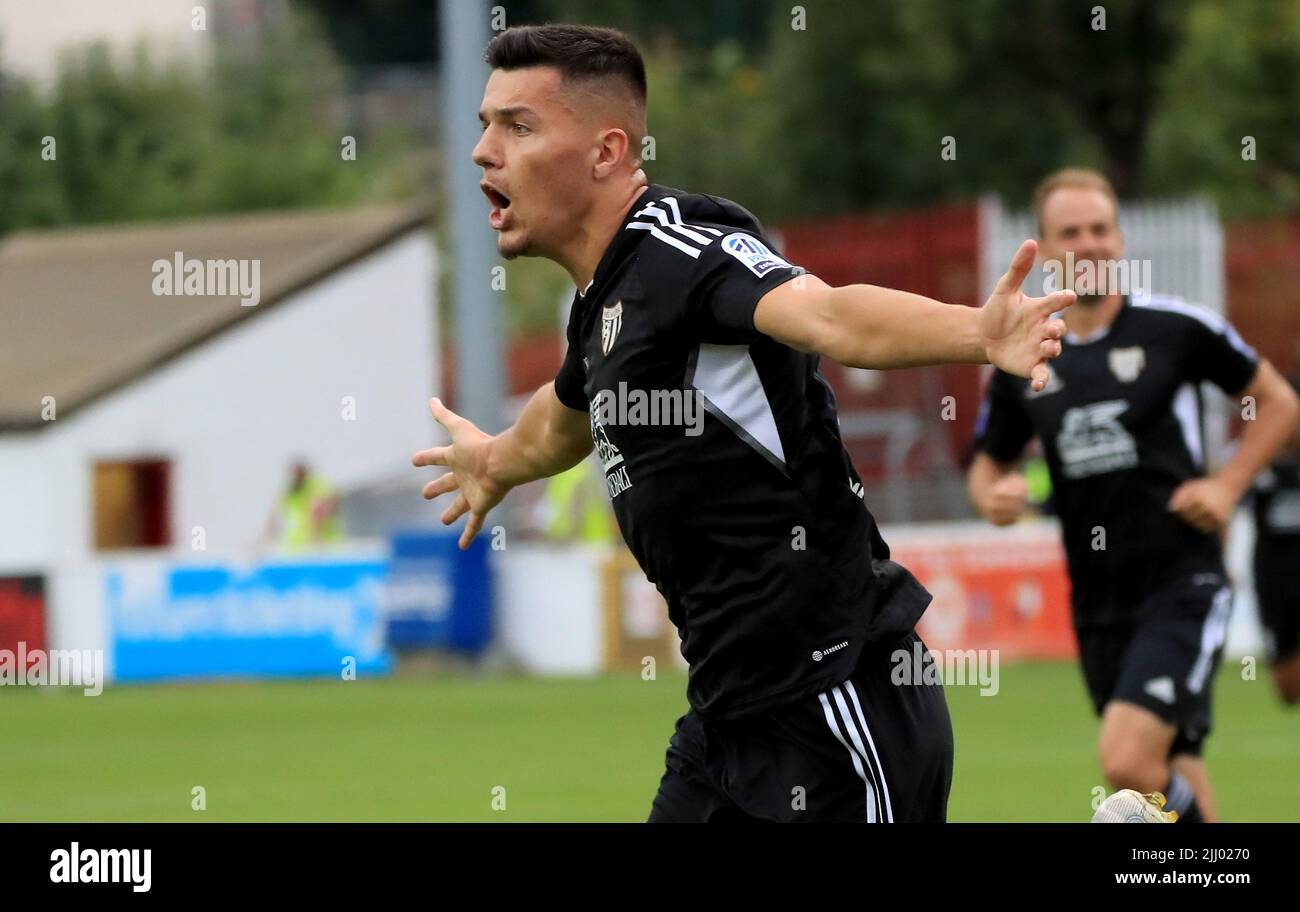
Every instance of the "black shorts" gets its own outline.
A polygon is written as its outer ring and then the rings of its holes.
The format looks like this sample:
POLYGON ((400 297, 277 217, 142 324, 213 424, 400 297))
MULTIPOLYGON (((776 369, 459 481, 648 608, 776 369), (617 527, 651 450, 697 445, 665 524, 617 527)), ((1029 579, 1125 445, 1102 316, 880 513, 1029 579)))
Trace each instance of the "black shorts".
POLYGON ((1284 539, 1279 537, 1267 545, 1257 544, 1254 562, 1254 576, 1260 619, 1266 634, 1267 654, 1270 662, 1277 663, 1300 656, 1300 538, 1290 537, 1284 539))
POLYGON ((707 721, 692 709, 679 719, 667 751, 666 768, 648 822, 872 822, 945 821, 953 757, 952 728, 941 683, 896 684, 891 680, 892 654, 901 648, 910 655, 919 638, 911 631, 893 642, 865 645, 851 678, 824 693, 729 722, 707 721))
POLYGON ((1131 624, 1076 629, 1084 678, 1095 709, 1099 716, 1110 701, 1118 700, 1142 706, 1179 729, 1170 753, 1199 755, 1212 726, 1211 695, 1213 679, 1222 655, 1232 603, 1231 592, 1220 575, 1206 573, 1168 585, 1142 601, 1131 624))

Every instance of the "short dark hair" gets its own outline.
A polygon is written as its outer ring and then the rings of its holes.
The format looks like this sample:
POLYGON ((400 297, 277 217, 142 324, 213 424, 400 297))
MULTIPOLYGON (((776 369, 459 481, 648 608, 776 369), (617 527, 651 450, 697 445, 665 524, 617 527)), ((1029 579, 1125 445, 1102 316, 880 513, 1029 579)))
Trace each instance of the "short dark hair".
POLYGON ((624 33, 616 29, 581 25, 547 24, 511 27, 493 38, 486 47, 485 60, 494 69, 511 70, 537 66, 550 66, 559 69, 566 80, 581 80, 605 77, 613 77, 623 82, 643 106, 647 96, 647 84, 644 63, 635 45, 624 33))

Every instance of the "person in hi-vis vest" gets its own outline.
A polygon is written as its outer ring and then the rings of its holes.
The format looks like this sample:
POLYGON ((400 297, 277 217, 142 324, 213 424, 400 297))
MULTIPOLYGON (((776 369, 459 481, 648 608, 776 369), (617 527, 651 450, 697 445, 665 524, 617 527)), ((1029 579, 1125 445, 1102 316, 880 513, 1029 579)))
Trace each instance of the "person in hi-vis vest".
MULTIPOLYGON (((339 498, 331 485, 301 461, 293 465, 290 485, 281 498, 277 515, 273 521, 273 529, 278 526, 278 546, 285 550, 298 551, 317 545, 341 541, 344 536, 338 513, 339 498)), ((271 540, 276 540, 277 532, 273 531, 271 540)))
POLYGON ((617 532, 603 481, 603 473, 596 470, 594 458, 586 458, 568 470, 549 479, 543 499, 539 506, 540 520, 539 525, 547 539, 577 541, 586 544, 610 544, 615 541, 617 532))

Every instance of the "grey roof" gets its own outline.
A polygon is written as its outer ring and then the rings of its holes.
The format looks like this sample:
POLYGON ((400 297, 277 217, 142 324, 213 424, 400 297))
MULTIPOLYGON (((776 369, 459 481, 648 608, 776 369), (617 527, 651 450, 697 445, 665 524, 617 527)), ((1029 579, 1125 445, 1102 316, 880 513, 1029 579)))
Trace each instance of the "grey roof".
POLYGON ((359 208, 251 214, 163 223, 137 223, 19 232, 0 240, 0 430, 34 429, 48 424, 41 419, 43 397, 54 396, 59 419, 238 324, 257 317, 292 295, 431 220, 429 205, 414 205, 384 205, 359 208), (154 261, 173 261, 178 250, 188 260, 260 260, 260 301, 254 306, 242 306, 238 291, 223 295, 156 296, 154 261))

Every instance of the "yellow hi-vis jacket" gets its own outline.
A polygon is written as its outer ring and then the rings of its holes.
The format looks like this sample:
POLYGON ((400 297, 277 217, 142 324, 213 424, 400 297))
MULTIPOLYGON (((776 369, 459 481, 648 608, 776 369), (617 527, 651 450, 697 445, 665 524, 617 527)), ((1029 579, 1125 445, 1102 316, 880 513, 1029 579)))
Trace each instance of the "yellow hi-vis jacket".
POLYGON ((282 502, 283 531, 280 546, 289 550, 301 550, 311 545, 342 540, 343 532, 336 510, 325 512, 335 493, 331 486, 319 476, 308 475, 299 488, 284 495, 282 502))

